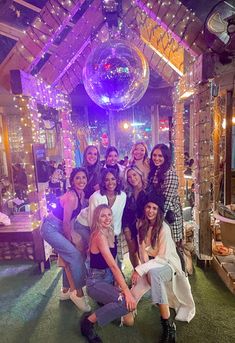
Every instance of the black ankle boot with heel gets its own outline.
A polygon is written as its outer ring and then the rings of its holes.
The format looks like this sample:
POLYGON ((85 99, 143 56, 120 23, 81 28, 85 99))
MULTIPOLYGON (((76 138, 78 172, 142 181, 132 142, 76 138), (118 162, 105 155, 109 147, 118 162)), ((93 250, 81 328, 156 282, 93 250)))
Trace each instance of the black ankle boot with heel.
POLYGON ((170 319, 164 319, 161 317, 162 330, 162 334, 160 339, 159 342, 160 343, 175 343, 176 341, 176 327, 175 323, 170 321, 170 319))
POLYGON ((84 337, 86 337, 89 343, 103 343, 100 337, 96 334, 94 326, 96 324, 94 324, 87 318, 91 315, 90 314, 85 313, 81 319, 80 324, 81 332, 84 337))

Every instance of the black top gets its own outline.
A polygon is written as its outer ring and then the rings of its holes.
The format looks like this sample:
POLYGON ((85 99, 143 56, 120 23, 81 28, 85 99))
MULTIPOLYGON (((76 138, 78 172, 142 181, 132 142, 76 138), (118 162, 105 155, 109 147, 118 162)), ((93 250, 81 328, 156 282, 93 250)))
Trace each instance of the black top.
POLYGON ((143 204, 145 197, 145 193, 142 189, 138 195, 136 200, 133 194, 127 195, 126 205, 125 206, 122 219, 122 226, 123 228, 127 227, 131 230, 132 237, 136 237, 138 232, 137 233, 136 223, 137 219, 141 218, 143 214, 143 208, 144 208, 143 204))
MULTIPOLYGON (((57 199, 57 201, 56 208, 52 210, 52 212, 54 216, 62 221, 63 221, 64 217, 64 208, 61 206, 60 199, 57 199)), ((72 212, 71 220, 75 218, 80 212, 82 208, 82 205, 78 194, 76 190, 74 188, 73 190, 77 196, 78 200, 78 205, 76 209, 72 212)))
POLYGON ((96 166, 84 166, 85 170, 86 169, 88 176, 88 182, 84 190, 86 199, 89 199, 91 195, 95 192, 95 190, 94 186, 95 186, 100 183, 100 178, 101 168, 96 166))
MULTIPOLYGON (((90 267, 93 268, 100 269, 104 269, 109 268, 109 267, 106 262, 101 253, 94 253, 90 252, 90 267)), ((112 255, 114 258, 115 260, 117 253, 117 243, 115 238, 114 247, 109 249, 112 255)))

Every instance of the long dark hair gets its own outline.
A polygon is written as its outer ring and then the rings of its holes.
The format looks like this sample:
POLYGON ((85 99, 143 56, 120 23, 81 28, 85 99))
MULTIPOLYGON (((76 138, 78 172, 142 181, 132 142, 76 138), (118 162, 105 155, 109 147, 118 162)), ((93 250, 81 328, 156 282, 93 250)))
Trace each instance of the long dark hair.
POLYGON ((94 168, 95 170, 97 166, 99 169, 100 167, 100 154, 98 148, 94 145, 88 145, 85 149, 83 155, 83 161, 82 166, 86 169, 90 167, 94 168), (87 162, 87 158, 86 158, 88 150, 90 149, 93 148, 97 150, 97 159, 96 163, 92 166, 87 162))
POLYGON ((109 146, 106 151, 105 156, 105 160, 107 160, 109 154, 114 151, 115 152, 116 152, 118 156, 119 154, 117 148, 114 146, 109 146))
POLYGON ((122 184, 117 171, 113 169, 109 168, 104 168, 102 171, 101 176, 100 189, 100 193, 101 195, 105 195, 107 191, 105 184, 105 180, 108 173, 110 173, 115 177, 117 184, 115 191, 116 194, 120 194, 121 192, 122 184))
POLYGON ((80 167, 78 168, 74 168, 71 172, 69 179, 70 185, 72 190, 74 187, 74 179, 76 175, 78 172, 82 172, 86 175, 87 179, 88 182, 88 176, 87 172, 85 168, 80 167))
POLYGON ((86 169, 88 176, 88 183, 86 189, 90 187, 92 187, 92 191, 93 190, 89 196, 94 192, 93 186, 98 183, 99 183, 99 177, 101 169, 100 156, 98 149, 95 145, 88 145, 85 150, 83 156, 83 162, 82 167, 86 169), (87 153, 90 148, 95 148, 97 151, 97 160, 95 164, 94 165, 90 165, 87 161, 87 153))
MULTIPOLYGON (((161 230, 164 217, 162 210, 158 207, 158 209, 156 219, 153 225, 153 228, 151 234, 151 238, 150 243, 151 241, 151 247, 154 249, 156 246, 157 241, 159 236, 160 230, 161 230)), ((148 203, 145 205, 144 212, 144 213, 140 221, 139 228, 139 238, 140 244, 143 242, 146 237, 148 231, 150 226, 150 223, 145 214, 145 210, 148 203)))
POLYGON ((158 184, 161 185, 164 181, 164 175, 169 168, 171 167, 172 161, 172 155, 171 151, 166 144, 158 144, 154 146, 151 152, 150 159, 150 165, 149 182, 151 183, 153 177, 154 177, 156 170, 158 170, 157 175, 158 180, 158 184), (159 149, 161 152, 164 158, 164 162, 158 169, 154 163, 152 158, 153 154, 156 149, 159 149))

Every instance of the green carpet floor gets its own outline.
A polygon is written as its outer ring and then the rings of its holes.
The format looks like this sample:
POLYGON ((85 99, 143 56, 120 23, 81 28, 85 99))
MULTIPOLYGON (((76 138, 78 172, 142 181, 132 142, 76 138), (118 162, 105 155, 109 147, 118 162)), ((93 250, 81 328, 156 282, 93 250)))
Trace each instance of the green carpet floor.
MULTIPOLYGON (((53 262, 51 269, 42 275, 38 274, 37 266, 29 263, 15 262, 1 262, 0 267, 0 343, 82 343, 87 341, 80 334, 79 325, 80 313, 70 301, 59 302, 58 295, 61 284, 61 272, 53 262)), ((189 324, 176 321, 177 327, 177 342, 194 343, 235 343, 235 299, 212 269, 204 271, 195 267, 195 273, 190 279, 196 306, 196 316, 189 324)), ((151 343, 158 342, 160 330, 158 309, 151 305, 150 299, 146 298, 139 303, 135 326, 131 328, 119 327, 117 322, 102 328, 98 328, 98 332, 104 343, 151 343)))

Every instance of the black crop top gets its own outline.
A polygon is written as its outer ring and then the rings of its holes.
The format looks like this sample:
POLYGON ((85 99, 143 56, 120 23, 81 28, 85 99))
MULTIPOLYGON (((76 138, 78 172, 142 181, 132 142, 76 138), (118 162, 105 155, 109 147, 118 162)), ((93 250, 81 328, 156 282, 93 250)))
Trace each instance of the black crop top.
MULTIPOLYGON (((90 252, 90 267, 93 268, 100 269, 104 269, 109 268, 109 267, 106 262, 101 253, 94 253, 90 252)), ((115 260, 117 253, 117 243, 115 238, 114 247, 109 249, 112 255, 114 258, 115 260)))
MULTIPOLYGON (((52 212, 54 216, 62 221, 63 221, 64 215, 64 208, 61 206, 60 199, 57 199, 56 208, 52 210, 52 212)), ((82 208, 81 202, 78 194, 74 188, 73 190, 77 196, 78 200, 78 205, 76 209, 72 212, 71 220, 75 218, 80 212, 82 208)))

